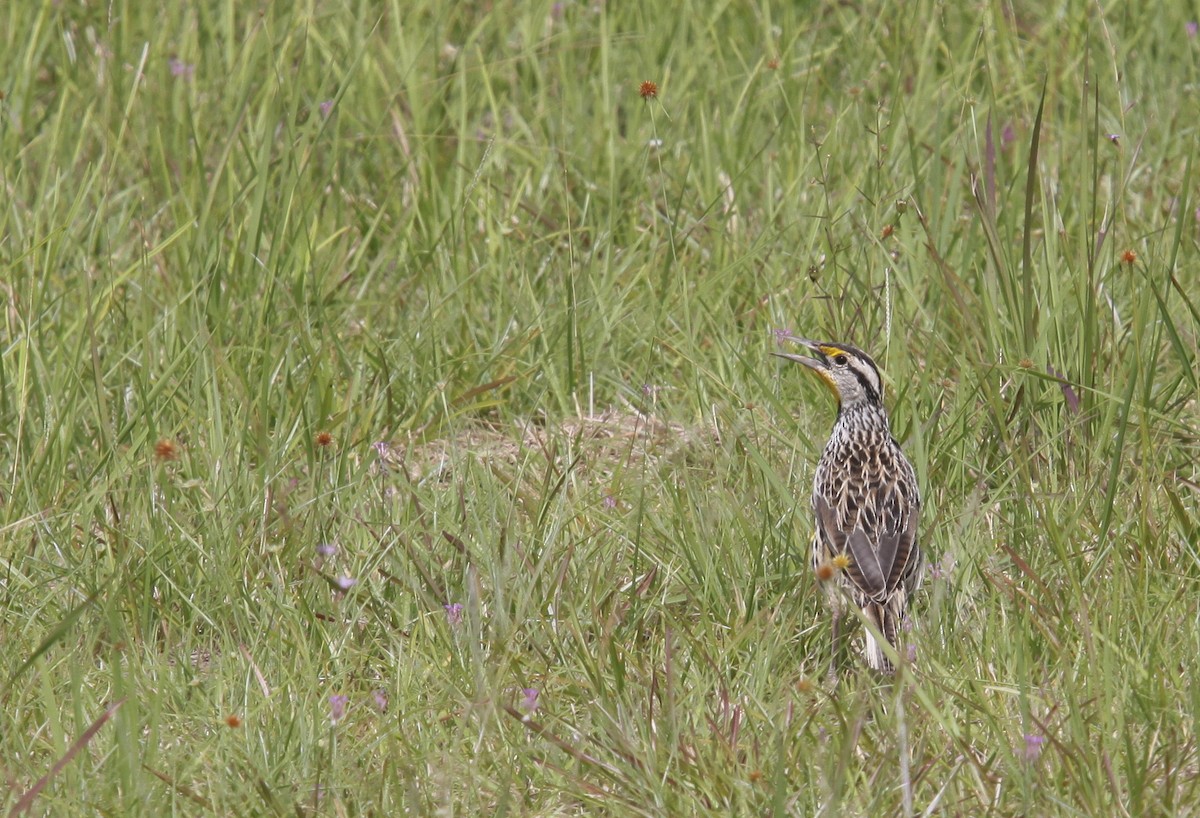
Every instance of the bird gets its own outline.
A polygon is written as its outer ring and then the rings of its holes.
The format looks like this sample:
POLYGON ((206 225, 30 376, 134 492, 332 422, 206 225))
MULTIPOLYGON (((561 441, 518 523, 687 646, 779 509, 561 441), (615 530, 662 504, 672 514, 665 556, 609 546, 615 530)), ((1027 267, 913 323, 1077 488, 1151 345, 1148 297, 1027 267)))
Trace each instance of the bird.
POLYGON ((813 570, 826 588, 832 608, 833 657, 829 673, 837 677, 840 648, 839 624, 851 603, 859 608, 868 624, 864 652, 868 666, 887 675, 895 672, 894 664, 878 640, 880 636, 896 649, 898 632, 907 625, 909 601, 921 584, 924 561, 917 534, 921 500, 916 472, 893 435, 883 401, 883 384, 878 367, 868 354, 851 344, 792 338, 813 355, 776 352, 776 356, 802 364, 816 374, 832 391, 838 402, 837 419, 815 470, 811 501, 816 526, 811 549, 813 570))

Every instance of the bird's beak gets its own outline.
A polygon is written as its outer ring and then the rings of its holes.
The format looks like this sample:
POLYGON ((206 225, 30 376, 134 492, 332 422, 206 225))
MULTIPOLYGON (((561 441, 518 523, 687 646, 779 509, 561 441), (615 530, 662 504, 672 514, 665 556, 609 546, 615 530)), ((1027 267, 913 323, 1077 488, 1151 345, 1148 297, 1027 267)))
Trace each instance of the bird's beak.
POLYGON ((806 347, 814 352, 817 357, 812 357, 787 353, 773 352, 772 355, 802 364, 819 372, 828 370, 829 366, 825 355, 822 351, 820 343, 807 339, 793 338, 792 341, 806 347))
POLYGON ((794 338, 789 339, 807 348, 815 353, 815 357, 785 353, 773 352, 772 355, 802 364, 815 372, 830 389, 840 399, 840 394, 832 375, 828 361, 820 343, 807 339, 794 338))

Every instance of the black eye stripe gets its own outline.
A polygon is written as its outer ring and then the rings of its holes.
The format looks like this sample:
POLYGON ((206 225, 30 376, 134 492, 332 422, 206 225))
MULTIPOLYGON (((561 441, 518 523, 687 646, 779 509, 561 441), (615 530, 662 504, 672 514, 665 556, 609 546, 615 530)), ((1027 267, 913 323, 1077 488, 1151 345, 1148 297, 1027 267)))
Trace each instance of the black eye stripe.
POLYGON ((851 367, 850 370, 858 381, 869 400, 876 402, 880 402, 880 396, 878 391, 866 374, 857 367, 851 367))

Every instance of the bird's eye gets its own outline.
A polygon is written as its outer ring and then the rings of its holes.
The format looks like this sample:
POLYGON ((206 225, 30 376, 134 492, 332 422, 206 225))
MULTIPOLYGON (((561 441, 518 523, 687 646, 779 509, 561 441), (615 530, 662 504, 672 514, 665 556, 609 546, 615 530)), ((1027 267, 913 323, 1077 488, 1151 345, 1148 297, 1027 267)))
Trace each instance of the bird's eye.
POLYGON ((834 364, 840 367, 846 365, 848 361, 848 356, 840 354, 833 357, 834 364))

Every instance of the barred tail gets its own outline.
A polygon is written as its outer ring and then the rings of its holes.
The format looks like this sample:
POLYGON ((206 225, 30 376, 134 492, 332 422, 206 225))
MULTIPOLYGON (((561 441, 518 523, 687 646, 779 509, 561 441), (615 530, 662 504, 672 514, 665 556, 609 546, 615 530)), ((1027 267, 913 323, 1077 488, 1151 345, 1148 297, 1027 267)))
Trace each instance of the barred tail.
POLYGON ((894 673, 894 666, 874 634, 880 633, 893 648, 897 648, 897 633, 906 616, 907 596, 901 588, 883 603, 869 602, 863 611, 871 627, 866 629, 865 655, 868 665, 875 670, 888 674, 894 673))

